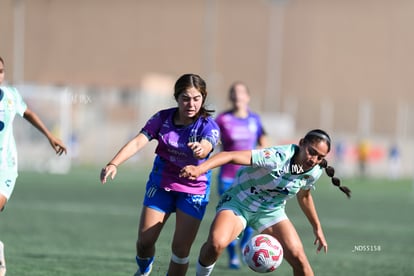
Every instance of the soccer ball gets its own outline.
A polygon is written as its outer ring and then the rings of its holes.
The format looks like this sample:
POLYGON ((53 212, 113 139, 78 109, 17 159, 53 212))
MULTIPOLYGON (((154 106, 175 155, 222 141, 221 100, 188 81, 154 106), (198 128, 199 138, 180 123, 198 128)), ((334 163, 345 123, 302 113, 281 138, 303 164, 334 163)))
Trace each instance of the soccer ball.
POLYGON ((270 235, 264 234, 259 234, 252 237, 243 249, 243 257, 247 265, 254 271, 260 273, 264 273, 271 272, 275 270, 279 267, 282 262, 283 258, 283 249, 281 245, 277 239, 270 235))

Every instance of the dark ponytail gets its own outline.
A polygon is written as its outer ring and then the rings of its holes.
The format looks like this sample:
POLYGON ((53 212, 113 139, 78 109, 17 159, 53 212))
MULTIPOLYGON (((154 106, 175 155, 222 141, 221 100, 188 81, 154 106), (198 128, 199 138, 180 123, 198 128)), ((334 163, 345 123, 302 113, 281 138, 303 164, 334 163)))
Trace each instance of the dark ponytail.
MULTIPOLYGON (((328 152, 330 151, 331 147, 331 139, 328 134, 324 131, 320 129, 315 129, 310 131, 305 135, 304 140, 305 142, 312 143, 321 141, 325 141, 328 147, 328 152)), ((345 186, 341 186, 340 182, 341 182, 339 178, 335 177, 334 178, 335 170, 332 166, 328 166, 328 163, 326 159, 323 159, 319 165, 322 168, 324 168, 326 173, 331 179, 332 184, 337 187, 350 198, 351 196, 351 190, 345 186)))
POLYGON ((332 184, 337 187, 344 193, 345 193, 348 198, 352 197, 351 196, 351 191, 348 187, 344 186, 342 186, 340 182, 341 182, 339 178, 334 176, 335 174, 335 169, 331 166, 329 166, 327 160, 325 159, 323 159, 319 165, 323 168, 324 168, 326 173, 331 179, 332 184))

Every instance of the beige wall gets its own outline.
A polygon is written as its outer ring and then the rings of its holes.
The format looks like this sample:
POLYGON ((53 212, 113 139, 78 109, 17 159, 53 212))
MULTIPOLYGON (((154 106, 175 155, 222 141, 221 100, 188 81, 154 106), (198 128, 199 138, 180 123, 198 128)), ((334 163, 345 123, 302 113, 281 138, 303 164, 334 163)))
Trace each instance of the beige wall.
MULTIPOLYGON (((381 133, 395 131, 397 105, 399 101, 413 104, 413 94, 414 84, 410 76, 413 72, 414 57, 410 53, 414 49, 413 22, 414 2, 410 1, 296 1, 287 12, 287 25, 284 61, 284 82, 283 87, 284 95, 304 96, 302 101, 316 107, 320 98, 327 98, 335 103, 336 119, 347 131, 352 131, 358 118, 358 103, 365 99, 370 100, 375 104, 374 117, 374 131, 381 133)), ((305 109, 301 109, 298 116, 307 123, 315 122, 305 109)))
MULTIPOLYGON (((25 5, 24 82, 120 87, 139 87, 144 74, 154 72, 174 76, 189 72, 200 73, 208 82, 212 100, 220 110, 225 107, 227 88, 235 80, 242 80, 249 84, 253 97, 252 107, 260 112, 283 111, 294 116, 297 129, 302 130, 321 126, 330 131, 359 134, 361 102, 366 101, 372 106, 372 127, 367 134, 393 135, 399 131, 414 137, 414 129, 406 123, 398 130, 398 115, 410 120, 414 119, 413 97, 414 31, 414 1, 404 0, 296 0, 276 1, 227 0, 205 1, 181 0, 124 0, 120 1, 106 0, 19 0, 25 5)), ((14 53, 13 36, 14 4, 20 1, 2 0, 0 4, 0 53, 6 60, 9 80, 13 79, 14 53)))

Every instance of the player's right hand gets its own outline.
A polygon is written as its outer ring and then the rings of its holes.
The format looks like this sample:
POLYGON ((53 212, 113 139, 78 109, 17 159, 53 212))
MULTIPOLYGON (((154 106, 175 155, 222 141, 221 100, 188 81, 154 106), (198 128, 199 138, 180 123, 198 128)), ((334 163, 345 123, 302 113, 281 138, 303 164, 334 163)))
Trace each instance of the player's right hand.
POLYGON ((112 180, 115 178, 117 171, 117 167, 113 165, 109 164, 102 168, 100 175, 100 179, 102 184, 105 184, 107 181, 108 176, 110 176, 112 180))
POLYGON ((189 165, 181 169, 179 176, 182 177, 187 178, 191 180, 196 180, 197 178, 200 174, 198 169, 197 166, 189 165))

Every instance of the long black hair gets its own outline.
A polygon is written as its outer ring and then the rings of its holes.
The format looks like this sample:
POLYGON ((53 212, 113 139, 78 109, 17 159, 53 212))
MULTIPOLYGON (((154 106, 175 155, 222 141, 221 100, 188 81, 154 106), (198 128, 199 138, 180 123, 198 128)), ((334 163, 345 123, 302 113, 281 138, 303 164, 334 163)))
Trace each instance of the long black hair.
MULTIPOLYGON (((321 168, 325 169, 326 174, 331 178, 331 182, 332 184, 340 189, 349 199, 351 196, 351 191, 348 187, 344 186, 341 185, 341 182, 339 178, 335 176, 335 169, 331 166, 329 166, 327 160, 323 159, 319 165, 321 168)), ((305 142, 309 142, 311 143, 316 142, 325 141, 328 147, 328 152, 330 151, 331 147, 331 139, 329 135, 324 131, 320 129, 315 129, 310 131, 305 135, 304 140, 305 142)))

